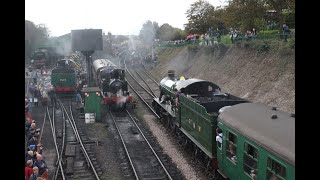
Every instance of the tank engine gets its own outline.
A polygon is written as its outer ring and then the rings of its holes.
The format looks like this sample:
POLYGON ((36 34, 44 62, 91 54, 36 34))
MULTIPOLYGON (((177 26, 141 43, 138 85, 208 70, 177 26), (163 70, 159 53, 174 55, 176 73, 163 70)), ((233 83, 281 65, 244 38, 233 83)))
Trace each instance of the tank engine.
POLYGON ((132 101, 132 96, 129 95, 127 82, 125 79, 125 72, 123 69, 117 68, 117 66, 109 60, 105 59, 98 59, 93 61, 93 74, 97 85, 100 89, 103 99, 104 103, 106 104, 112 109, 124 108, 126 105, 126 103, 131 103, 132 101))
POLYGON ((51 79, 51 83, 58 93, 65 93, 69 92, 71 93, 75 91, 77 83, 77 79, 76 74, 77 73, 75 69, 71 64, 73 64, 67 59, 63 59, 58 61, 57 60, 57 64, 52 70, 51 79))

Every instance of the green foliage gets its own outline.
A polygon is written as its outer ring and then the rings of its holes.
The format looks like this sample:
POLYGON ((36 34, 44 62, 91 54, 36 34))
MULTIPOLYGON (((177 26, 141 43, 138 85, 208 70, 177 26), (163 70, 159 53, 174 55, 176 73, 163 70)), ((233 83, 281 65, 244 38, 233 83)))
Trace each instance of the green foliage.
POLYGON ((230 1, 229 6, 226 8, 224 21, 228 27, 233 27, 243 32, 247 30, 252 30, 252 28, 256 28, 257 29, 256 25, 260 25, 263 24, 263 20, 262 20, 265 14, 266 10, 264 0, 232 0, 234 1, 230 1))
POLYGON ((186 33, 182 30, 178 28, 175 28, 170 25, 166 23, 161 26, 160 27, 158 31, 158 36, 161 42, 162 41, 176 40, 185 39, 186 37, 186 33))
POLYGON ((221 38, 222 45, 223 44, 231 44, 232 42, 230 36, 231 35, 223 35, 221 38))
POLYGON ((207 32, 210 27, 219 27, 220 29, 224 28, 224 24, 221 17, 223 11, 215 11, 214 7, 207 1, 203 0, 199 0, 192 4, 191 3, 191 7, 187 10, 187 14, 188 22, 186 25, 185 30, 189 33, 195 34, 196 33, 202 34, 207 32))
POLYGON ((262 18, 260 19, 256 18, 254 21, 254 27, 258 27, 255 29, 258 31, 262 29, 267 29, 267 24, 266 20, 262 18))

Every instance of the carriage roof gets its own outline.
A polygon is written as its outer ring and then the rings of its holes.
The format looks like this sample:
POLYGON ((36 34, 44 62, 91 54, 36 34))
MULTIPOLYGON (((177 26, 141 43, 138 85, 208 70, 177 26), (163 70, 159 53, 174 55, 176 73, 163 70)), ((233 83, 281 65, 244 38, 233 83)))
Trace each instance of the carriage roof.
POLYGON ((259 103, 241 103, 225 109, 219 116, 219 121, 220 121, 230 126, 238 131, 243 135, 254 141, 264 147, 268 150, 278 155, 284 159, 294 165, 295 163, 295 118, 288 113, 278 110, 273 110, 272 107, 259 103))

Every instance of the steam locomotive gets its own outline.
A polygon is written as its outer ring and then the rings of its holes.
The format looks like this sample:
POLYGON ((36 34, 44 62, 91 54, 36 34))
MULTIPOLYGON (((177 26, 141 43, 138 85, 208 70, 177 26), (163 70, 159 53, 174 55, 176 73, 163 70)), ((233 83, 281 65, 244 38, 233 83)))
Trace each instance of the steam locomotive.
POLYGON ((118 109, 125 108, 127 103, 131 103, 132 101, 132 96, 129 95, 128 86, 127 82, 125 79, 125 72, 123 69, 117 68, 117 66, 109 60, 107 59, 98 59, 93 61, 93 66, 92 64, 93 72, 93 76, 95 80, 96 85, 99 87, 103 98, 104 103, 107 104, 110 109, 118 109))
POLYGON ((76 90, 77 80, 77 75, 76 77, 77 72, 73 66, 69 59, 60 59, 62 60, 58 60, 56 65, 52 70, 51 79, 51 83, 56 90, 57 93, 66 93, 70 92, 71 93, 75 91, 76 90))
POLYGON ((40 68, 44 66, 48 66, 50 64, 54 64, 57 60, 62 58, 63 56, 60 55, 56 53, 54 48, 40 48, 36 50, 35 50, 31 56, 31 62, 32 62, 34 67, 36 68, 40 68))

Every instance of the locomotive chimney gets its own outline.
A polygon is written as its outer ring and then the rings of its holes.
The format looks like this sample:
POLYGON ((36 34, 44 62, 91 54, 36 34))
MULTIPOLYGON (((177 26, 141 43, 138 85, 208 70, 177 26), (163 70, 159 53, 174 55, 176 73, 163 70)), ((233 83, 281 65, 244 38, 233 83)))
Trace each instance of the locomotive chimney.
POLYGON ((175 71, 173 70, 168 70, 168 75, 169 79, 174 80, 175 76, 175 71))

